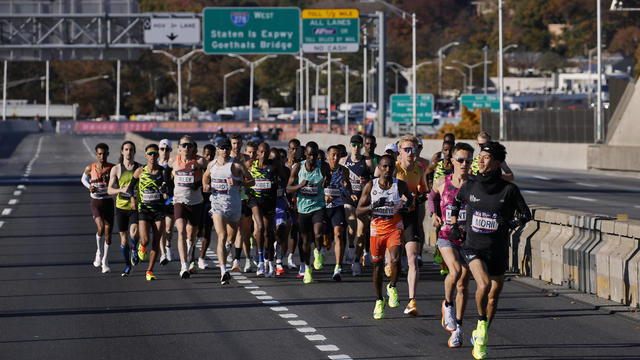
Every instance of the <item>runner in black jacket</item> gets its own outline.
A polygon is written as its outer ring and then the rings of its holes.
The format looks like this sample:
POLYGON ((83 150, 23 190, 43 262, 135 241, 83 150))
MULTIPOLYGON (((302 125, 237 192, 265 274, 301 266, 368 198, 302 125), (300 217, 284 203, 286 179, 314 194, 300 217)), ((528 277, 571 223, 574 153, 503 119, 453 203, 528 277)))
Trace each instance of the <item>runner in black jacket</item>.
POLYGON ((503 285, 505 272, 507 267, 509 242, 508 237, 509 230, 530 221, 531 214, 517 186, 502 179, 500 167, 506 156, 505 148, 497 142, 489 142, 481 148, 479 156, 479 176, 463 184, 453 202, 451 239, 459 238, 461 232, 466 232, 466 238, 463 243, 463 254, 476 282, 476 301, 479 317, 477 329, 473 331, 472 340, 474 344, 473 355, 476 359, 486 358, 486 345, 488 341, 487 328, 496 311, 499 295, 503 285), (466 203, 467 220, 464 229, 455 225, 461 203, 466 203))

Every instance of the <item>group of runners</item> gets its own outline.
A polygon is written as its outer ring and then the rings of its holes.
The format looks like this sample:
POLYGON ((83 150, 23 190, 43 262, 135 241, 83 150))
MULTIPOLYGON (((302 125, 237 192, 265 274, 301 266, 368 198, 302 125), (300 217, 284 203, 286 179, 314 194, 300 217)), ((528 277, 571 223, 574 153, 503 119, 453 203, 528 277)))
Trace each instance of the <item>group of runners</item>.
POLYGON ((179 276, 184 279, 208 267, 206 253, 214 228, 216 236, 221 285, 230 283, 230 271, 255 272, 257 276, 274 277, 294 269, 305 285, 313 282, 314 270, 322 270, 327 250, 334 249, 335 259, 332 280, 342 281, 344 263, 350 266, 352 276, 361 276, 363 265, 373 264, 373 280, 376 296, 373 319, 384 319, 386 306, 393 308, 400 306, 397 284, 400 272, 407 272, 408 299, 404 314, 418 316, 416 297, 421 256, 425 238, 423 223, 428 213, 437 232, 437 246, 448 271, 444 281, 444 299, 441 306, 443 328, 450 332, 449 347, 460 347, 463 341, 462 320, 468 297, 468 285, 471 274, 476 283, 477 326, 471 337, 474 358, 486 358, 487 332, 495 313, 507 266, 510 230, 527 222, 531 215, 507 165, 505 148, 484 132, 477 136, 478 153, 474 158, 474 147, 446 134, 441 149, 430 161, 421 157, 422 141, 408 134, 387 148, 382 156, 376 155, 376 137, 353 135, 348 145, 332 145, 324 153, 314 141, 303 145, 296 139, 289 140, 288 149, 271 148, 266 142, 249 142, 243 147, 242 135, 216 137, 214 144, 206 144, 199 155, 196 142, 187 134, 180 138, 174 151, 169 139, 145 146, 146 164, 135 163, 136 144, 126 140, 121 146, 119 163, 108 163, 109 147, 103 143, 95 145, 96 162, 84 169, 81 182, 90 190, 92 214, 97 228, 94 266, 109 273, 108 252, 115 218, 125 265, 121 276, 129 276, 133 267, 148 258, 146 281, 157 279, 153 272, 157 259, 162 266, 173 260, 172 234, 175 226, 180 267, 179 276), (293 259, 297 248, 299 253, 299 266, 293 259), (383 272, 390 280, 383 288, 383 272), (243 251, 245 263, 240 267, 243 251))

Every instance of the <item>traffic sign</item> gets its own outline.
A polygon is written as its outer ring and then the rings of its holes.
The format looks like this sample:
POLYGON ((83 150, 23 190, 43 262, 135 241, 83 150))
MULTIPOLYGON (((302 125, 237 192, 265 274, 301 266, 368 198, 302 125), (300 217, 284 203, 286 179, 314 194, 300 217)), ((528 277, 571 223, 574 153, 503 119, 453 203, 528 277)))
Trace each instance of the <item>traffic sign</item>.
MULTIPOLYGON (((391 97, 391 118, 393 122, 408 122, 412 123, 413 115, 413 96, 410 94, 393 94, 391 97)), ((434 98, 432 94, 417 94, 416 109, 416 121, 420 124, 429 124, 433 123, 434 98)))
POLYGON ((144 21, 144 42, 148 44, 199 44, 201 39, 200 19, 196 18, 154 18, 153 17, 144 21))
POLYGON ((357 9, 306 9, 302 11, 302 33, 303 51, 307 53, 323 53, 330 52, 334 53, 355 52, 359 51, 359 13, 357 9))
POLYGON ((203 49, 206 54, 226 54, 230 53, 243 54, 293 54, 300 52, 300 9, 295 7, 277 7, 246 8, 234 7, 230 8, 216 7, 204 8, 203 15, 203 49))
POLYGON ((499 112, 500 106, 499 100, 499 96, 495 94, 462 94, 460 102, 461 106, 466 106, 469 111, 472 111, 476 109, 489 109, 493 112, 499 112))

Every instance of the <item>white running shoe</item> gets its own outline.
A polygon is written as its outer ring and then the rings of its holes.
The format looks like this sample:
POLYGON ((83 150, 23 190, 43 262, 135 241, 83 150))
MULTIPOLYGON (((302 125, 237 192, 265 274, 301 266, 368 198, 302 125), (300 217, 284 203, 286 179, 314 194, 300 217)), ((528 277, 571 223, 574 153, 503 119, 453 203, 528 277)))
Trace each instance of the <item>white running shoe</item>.
POLYGON ((100 251, 98 249, 96 252, 95 258, 93 264, 93 266, 97 268, 97 267, 101 267, 102 263, 102 256, 100 251))
POLYGON ((101 262, 102 272, 103 273, 107 273, 111 271, 110 266, 109 268, 108 262, 105 258, 104 261, 101 262))
POLYGON ((172 261, 172 252, 170 247, 166 247, 166 260, 170 262, 172 261))
POLYGON ((445 304, 445 300, 443 300, 441 306, 442 319, 441 322, 443 328, 451 333, 457 329, 457 324, 455 318, 455 309, 453 305, 448 307, 445 304))
POLYGON ((227 254, 226 261, 227 263, 231 263, 233 261, 233 257, 232 252, 233 252, 233 248, 232 244, 227 242, 226 244, 225 242, 225 249, 227 254))
POLYGON ((198 261, 198 268, 202 270, 204 270, 208 268, 209 266, 203 258, 199 258, 198 261))
POLYGON ((165 254, 161 254, 160 259, 159 261, 160 265, 166 265, 168 262, 166 258, 166 255, 165 254))
POLYGON ((275 268, 273 264, 273 261, 267 261, 265 264, 266 271, 265 272, 265 277, 274 277, 275 275, 275 268))
POLYGON ((186 264, 183 264, 181 267, 180 273, 180 278, 184 279, 188 279, 190 276, 190 272, 189 274, 188 268, 186 264))
POLYGON ((352 264, 352 276, 357 277, 361 275, 361 266, 359 262, 355 262, 353 263, 352 264))
POLYGON ((258 265, 258 270, 257 268, 256 275, 259 276, 263 276, 265 273, 265 264, 264 262, 260 262, 258 265))
POLYGON ((245 264, 243 271, 246 273, 252 272, 252 264, 251 259, 247 258, 245 264))
POLYGON ((306 264, 302 263, 301 263, 299 267, 299 271, 297 277, 300 278, 304 277, 306 268, 306 264))
POLYGON ((239 263, 240 263, 238 259, 234 259, 233 262, 231 271, 234 272, 239 272, 241 271, 239 267, 239 263))
POLYGON ((463 331, 461 327, 457 327, 455 331, 452 332, 450 337, 448 341, 448 345, 450 348, 454 348, 461 347, 463 343, 463 331))
POLYGON ((291 253, 290 253, 287 258, 287 267, 291 270, 293 270, 297 268, 297 266, 294 261, 294 255, 291 253))
POLYGON ((221 276, 221 285, 226 285, 230 283, 230 280, 231 276, 228 271, 225 271, 221 276))

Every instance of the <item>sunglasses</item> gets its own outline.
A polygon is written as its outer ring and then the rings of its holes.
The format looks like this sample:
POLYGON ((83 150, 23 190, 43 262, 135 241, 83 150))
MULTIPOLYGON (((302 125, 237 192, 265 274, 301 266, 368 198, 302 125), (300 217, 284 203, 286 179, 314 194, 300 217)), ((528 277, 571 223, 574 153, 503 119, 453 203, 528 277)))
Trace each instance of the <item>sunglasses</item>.
POLYGON ((160 151, 166 151, 172 149, 170 148, 162 147, 164 148, 159 148, 160 151))
POLYGON ((473 162, 473 158, 453 158, 456 162, 461 163, 465 162, 467 163, 471 163, 473 162))
POLYGON ((354 147, 361 147, 364 146, 360 143, 351 143, 351 146, 354 147))
POLYGON ((231 148, 231 147, 224 145, 226 146, 218 146, 218 149, 225 150, 230 150, 231 148))
POLYGON ((193 147, 193 143, 182 143, 179 145, 183 148, 189 148, 193 147))
POLYGON ((146 155, 153 156, 157 156, 159 154, 158 151, 148 151, 147 150, 146 155))
POLYGON ((406 147, 401 149, 406 153, 416 153, 417 151, 417 149, 412 147, 406 147))

